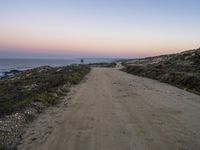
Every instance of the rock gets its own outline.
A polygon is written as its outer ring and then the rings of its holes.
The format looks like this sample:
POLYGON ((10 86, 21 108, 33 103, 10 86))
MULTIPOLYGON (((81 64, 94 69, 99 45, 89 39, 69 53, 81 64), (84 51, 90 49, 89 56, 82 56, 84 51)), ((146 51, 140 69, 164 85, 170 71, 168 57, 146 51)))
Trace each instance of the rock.
POLYGON ((58 97, 57 93, 52 93, 50 94, 56 98, 58 98, 58 97))
POLYGON ((192 54, 193 58, 196 54, 194 53, 192 54))
POLYGON ((9 76, 14 75, 22 71, 16 70, 9 70, 11 71, 4 72, 4 76, 9 76))

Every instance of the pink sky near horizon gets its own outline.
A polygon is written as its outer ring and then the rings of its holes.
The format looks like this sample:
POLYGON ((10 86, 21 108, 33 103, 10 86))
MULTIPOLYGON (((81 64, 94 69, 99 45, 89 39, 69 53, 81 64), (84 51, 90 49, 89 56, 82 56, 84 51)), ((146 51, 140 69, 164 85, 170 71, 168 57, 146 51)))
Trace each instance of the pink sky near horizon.
POLYGON ((120 1, 95 1, 87 1, 83 2, 79 0, 75 2, 71 1, 60 1, 57 3, 50 1, 37 1, 39 0, 29 1, 21 0, 21 2, 0 2, 0 54, 7 54, 6 56, 18 54, 35 54, 40 55, 40 53, 45 55, 58 56, 69 55, 91 57, 140 57, 174 53, 186 50, 199 48, 200 44, 200 22, 196 7, 196 1, 185 4, 181 7, 180 2, 175 3, 169 2, 169 3, 154 1, 150 2, 143 0, 141 2, 131 1, 122 2, 120 1), (185 8, 189 9, 187 12, 185 8))
MULTIPOLYGON (((16 29, 14 30, 5 29, 6 32, 0 35, 0 49, 11 49, 14 51, 24 53, 39 53, 41 52, 49 54, 56 54, 60 55, 67 54, 76 54, 94 56, 106 56, 131 57, 161 55, 161 54, 174 53, 186 50, 198 48, 200 42, 193 40, 189 41, 188 39, 180 38, 174 38, 170 40, 170 38, 162 37, 162 34, 156 35, 149 37, 145 37, 144 33, 138 33, 136 34, 124 31, 120 32, 100 33, 93 31, 94 32, 87 31, 83 31, 75 33, 59 33, 61 32, 55 33, 48 31, 43 30, 39 32, 30 31, 23 29, 16 29)), ((95 29, 99 31, 101 29, 95 29)))

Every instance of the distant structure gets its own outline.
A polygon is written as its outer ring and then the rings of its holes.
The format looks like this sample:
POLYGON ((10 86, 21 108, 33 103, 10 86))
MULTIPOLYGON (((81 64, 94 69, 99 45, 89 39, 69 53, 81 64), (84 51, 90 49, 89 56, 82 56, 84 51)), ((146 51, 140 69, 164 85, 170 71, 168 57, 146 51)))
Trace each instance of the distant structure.
POLYGON ((84 63, 84 59, 82 59, 80 60, 82 64, 84 63))

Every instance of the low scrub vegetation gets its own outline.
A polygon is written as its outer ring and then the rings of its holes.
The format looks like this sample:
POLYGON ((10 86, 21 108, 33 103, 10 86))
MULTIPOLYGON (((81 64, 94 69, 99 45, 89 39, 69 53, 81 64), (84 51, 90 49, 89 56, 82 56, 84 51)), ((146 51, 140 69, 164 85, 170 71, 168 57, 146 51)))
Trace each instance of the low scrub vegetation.
POLYGON ((21 109, 27 105, 33 102, 41 102, 46 105, 52 105, 56 103, 57 98, 54 94, 58 87, 64 85, 64 84, 68 84, 70 85, 79 83, 83 78, 90 70, 89 66, 83 65, 70 65, 72 66, 63 67, 59 67, 55 68, 47 66, 37 68, 18 73, 14 76, 8 77, 0 80, 0 116, 2 116, 6 114, 9 114, 13 112, 21 109))
POLYGON ((125 66, 124 71, 128 72, 129 73, 154 79, 174 85, 180 88, 182 88, 195 93, 200 94, 200 49, 195 49, 197 50, 193 50, 182 52, 182 53, 152 57, 141 59, 130 60, 122 64, 125 66))

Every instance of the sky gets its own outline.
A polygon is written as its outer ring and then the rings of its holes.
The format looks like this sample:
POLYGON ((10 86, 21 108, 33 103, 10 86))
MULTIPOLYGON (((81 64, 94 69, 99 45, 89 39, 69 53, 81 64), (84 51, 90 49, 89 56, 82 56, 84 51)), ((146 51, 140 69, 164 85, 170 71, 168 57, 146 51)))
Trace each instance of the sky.
POLYGON ((57 58, 66 57, 141 57, 173 53, 191 49, 195 49, 200 47, 200 0, 0 0, 0 58, 7 57, 13 58, 18 57, 55 57, 57 58))

